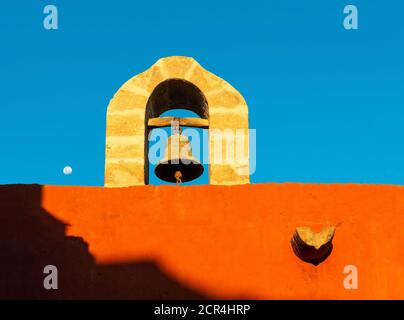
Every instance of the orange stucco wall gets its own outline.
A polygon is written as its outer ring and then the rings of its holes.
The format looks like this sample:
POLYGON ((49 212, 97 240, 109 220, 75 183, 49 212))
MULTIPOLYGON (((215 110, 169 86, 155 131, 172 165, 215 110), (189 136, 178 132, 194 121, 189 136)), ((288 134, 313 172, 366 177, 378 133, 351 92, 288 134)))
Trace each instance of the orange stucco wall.
POLYGON ((67 187, 45 186, 42 191, 42 207, 56 218, 68 224, 67 234, 81 237, 89 244, 89 251, 95 258, 97 265, 132 262, 147 259, 155 261, 163 271, 187 286, 212 298, 297 299, 404 299, 404 187, 374 185, 334 184, 257 184, 237 186, 196 186, 188 187, 166 186, 145 186, 111 189, 99 187, 67 187), (290 241, 295 228, 299 226, 309 226, 318 232, 323 225, 336 224, 333 253, 317 267, 297 259, 291 248, 290 241), (346 290, 342 282, 346 276, 343 272, 345 265, 355 265, 358 269, 358 290, 346 290))

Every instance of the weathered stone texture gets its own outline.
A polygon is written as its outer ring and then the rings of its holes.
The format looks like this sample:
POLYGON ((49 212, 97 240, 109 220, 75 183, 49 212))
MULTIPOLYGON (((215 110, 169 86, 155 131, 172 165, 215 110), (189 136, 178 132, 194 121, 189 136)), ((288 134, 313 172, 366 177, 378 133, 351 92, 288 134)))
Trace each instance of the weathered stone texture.
MULTIPOLYGON (((111 100, 107 112, 105 187, 118 187, 145 184, 146 179, 144 163, 149 160, 145 159, 145 130, 147 102, 157 85, 164 81, 171 79, 182 79, 190 82, 201 90, 207 100, 209 111, 209 130, 216 129, 248 129, 248 111, 246 103, 242 96, 228 83, 204 69, 194 59, 187 57, 175 56, 161 59, 150 68, 129 80, 121 87, 111 100)), ((230 164, 218 165, 212 164, 210 168, 210 184, 240 184, 249 183, 249 176, 245 174, 240 174, 238 169, 248 167, 248 145, 244 157, 230 164)), ((215 157, 214 151, 209 150, 210 160, 215 157)), ((247 138, 248 142, 248 131, 246 131, 247 138)))

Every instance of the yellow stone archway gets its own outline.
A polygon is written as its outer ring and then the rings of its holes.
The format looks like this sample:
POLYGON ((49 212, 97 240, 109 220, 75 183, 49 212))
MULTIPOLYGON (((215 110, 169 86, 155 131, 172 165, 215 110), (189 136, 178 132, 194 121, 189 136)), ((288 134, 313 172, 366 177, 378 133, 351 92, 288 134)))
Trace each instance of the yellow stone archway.
POLYGON ((240 93, 227 82, 204 69, 192 57, 174 56, 158 60, 152 67, 127 81, 116 93, 110 101, 107 112, 105 175, 105 187, 122 187, 147 184, 148 179, 144 164, 149 162, 145 156, 147 124, 147 103, 155 88, 164 81, 171 79, 182 79, 196 86, 206 98, 208 111, 210 157, 209 172, 209 183, 217 185, 249 184, 248 116, 248 110, 246 102, 240 93), (213 131, 230 130, 241 132, 244 137, 243 153, 236 158, 232 163, 217 163, 215 152, 226 153, 226 141, 218 152, 212 147, 214 142, 213 131))

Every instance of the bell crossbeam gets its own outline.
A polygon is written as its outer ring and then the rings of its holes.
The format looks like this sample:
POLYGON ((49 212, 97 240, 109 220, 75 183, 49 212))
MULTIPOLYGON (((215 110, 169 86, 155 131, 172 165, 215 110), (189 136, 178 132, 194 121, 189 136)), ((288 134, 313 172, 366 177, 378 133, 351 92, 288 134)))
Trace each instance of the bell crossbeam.
POLYGON ((148 127, 150 128, 165 127, 171 127, 173 121, 178 120, 179 122, 179 126, 204 128, 208 128, 209 126, 209 120, 205 119, 197 118, 188 118, 166 117, 158 117, 156 118, 150 118, 148 121, 148 127))

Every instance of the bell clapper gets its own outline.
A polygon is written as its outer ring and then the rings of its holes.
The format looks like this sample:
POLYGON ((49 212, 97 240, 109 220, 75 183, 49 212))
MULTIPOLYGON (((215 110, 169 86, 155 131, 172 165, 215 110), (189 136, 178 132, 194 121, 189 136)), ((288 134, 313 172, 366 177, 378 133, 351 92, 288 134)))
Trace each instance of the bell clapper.
MULTIPOLYGON (((180 136, 182 132, 182 129, 179 124, 180 123, 179 118, 174 118, 174 120, 172 122, 172 132, 173 134, 177 134, 179 135, 178 137, 180 140, 180 136)), ((182 182, 182 174, 179 170, 175 172, 174 176, 176 180, 176 184, 181 184, 182 182)))
POLYGON ((176 180, 177 185, 178 184, 181 184, 182 182, 182 175, 181 171, 176 171, 174 176, 176 180))

